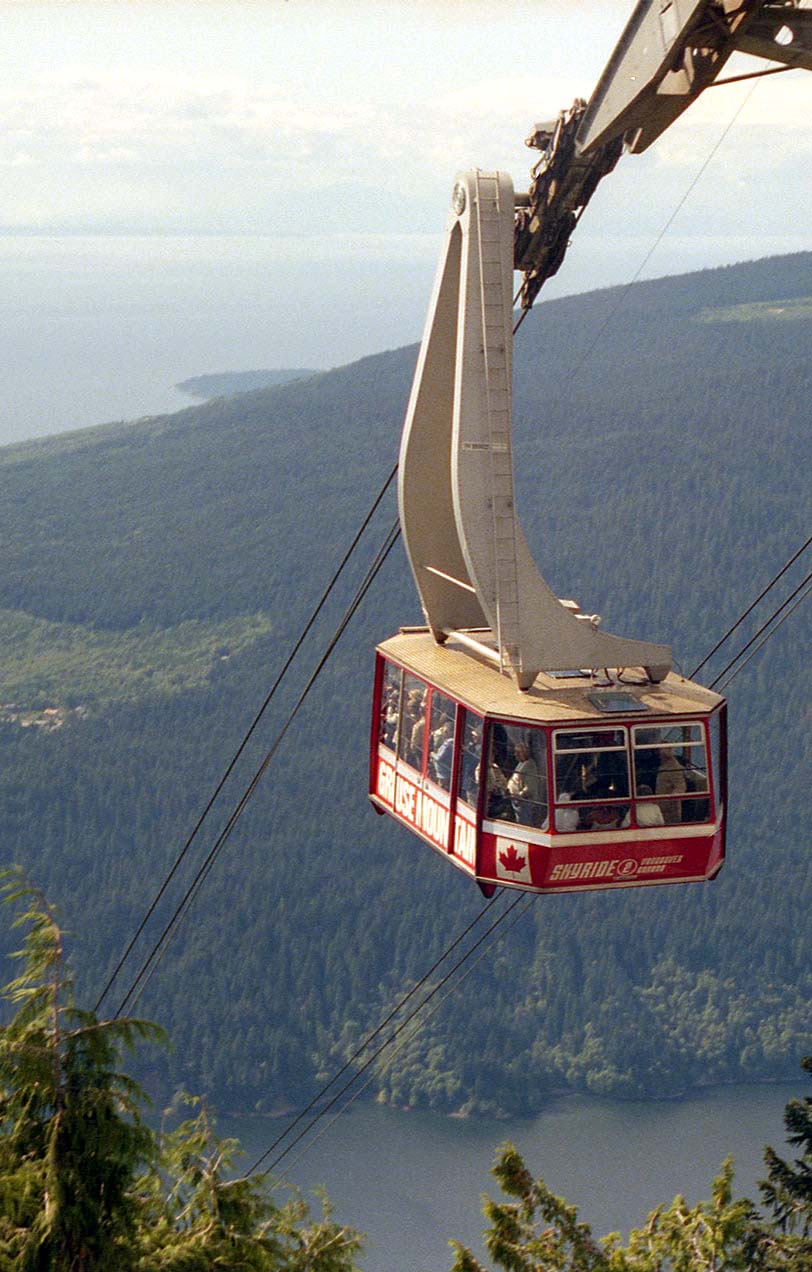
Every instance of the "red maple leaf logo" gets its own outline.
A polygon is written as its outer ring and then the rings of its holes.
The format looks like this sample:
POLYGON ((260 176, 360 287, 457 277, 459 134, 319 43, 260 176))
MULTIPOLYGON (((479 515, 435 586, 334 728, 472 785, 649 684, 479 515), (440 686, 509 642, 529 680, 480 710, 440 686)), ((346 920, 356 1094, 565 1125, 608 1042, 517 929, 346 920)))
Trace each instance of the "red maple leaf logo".
POLYGON ((511 846, 506 850, 499 853, 499 862, 504 869, 508 872, 515 873, 521 873, 525 868, 526 862, 524 857, 519 854, 515 847, 511 846))

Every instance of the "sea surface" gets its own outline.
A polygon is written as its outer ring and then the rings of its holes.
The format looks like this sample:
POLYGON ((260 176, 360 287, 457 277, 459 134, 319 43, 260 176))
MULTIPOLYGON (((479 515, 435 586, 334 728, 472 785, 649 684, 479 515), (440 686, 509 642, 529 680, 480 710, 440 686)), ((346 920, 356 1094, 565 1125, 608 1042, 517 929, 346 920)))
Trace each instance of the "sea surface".
MULTIPOLYGON (((728 1153, 736 1160, 736 1194, 757 1198, 756 1181, 763 1176, 764 1145, 786 1150, 782 1115, 787 1100, 807 1094, 808 1081, 800 1071, 797 1083, 770 1086, 740 1085, 709 1089, 683 1101, 631 1102, 571 1096, 557 1097, 540 1116, 525 1120, 457 1119, 357 1104, 331 1124, 329 1113, 312 1133, 327 1127, 319 1139, 303 1138, 276 1170, 307 1193, 324 1184, 339 1219, 368 1233, 367 1253, 361 1264, 369 1272, 443 1272, 451 1266, 450 1237, 465 1242, 482 1257, 480 1199, 483 1192, 497 1192, 489 1172, 498 1144, 509 1139, 519 1148, 533 1174, 542 1176, 550 1189, 578 1206, 580 1219, 590 1224, 596 1236, 640 1225, 650 1210, 682 1193, 690 1203, 709 1198, 712 1180, 728 1153)), ((250 1166, 286 1126, 286 1120, 220 1118, 219 1131, 240 1138, 250 1166)))
POLYGON ((428 257, 423 265, 345 254, 321 262, 299 243, 260 236, 183 238, 73 236, 0 236, 0 445, 111 421, 160 414, 195 404, 173 386, 200 374, 293 366, 330 367, 419 338, 434 262, 428 257), (392 288, 399 304, 391 305, 392 288))
MULTIPOLYGON (((173 386, 191 377, 222 372, 299 366, 326 369, 420 340, 442 235, 443 210, 439 210, 436 235, 390 232, 319 236, 318 226, 293 227, 288 236, 0 235, 0 445, 108 422, 172 412, 195 404, 173 386)), ((706 240, 676 239, 668 259, 659 258, 645 276, 754 256, 750 241, 716 243, 708 258, 706 240)), ((545 297, 582 290, 605 276, 606 247, 602 240, 576 242, 566 279, 550 281, 545 297)), ((611 254, 620 282, 632 276, 648 246, 633 238, 612 243, 611 254)), ((801 249, 805 242, 770 240, 773 251, 801 249)))

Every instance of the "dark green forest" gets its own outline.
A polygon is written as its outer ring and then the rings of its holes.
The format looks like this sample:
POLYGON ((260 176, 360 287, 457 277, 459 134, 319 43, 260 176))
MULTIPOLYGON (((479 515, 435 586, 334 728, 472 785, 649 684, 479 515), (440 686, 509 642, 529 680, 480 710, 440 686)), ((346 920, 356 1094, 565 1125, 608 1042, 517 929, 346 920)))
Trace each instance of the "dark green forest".
MULTIPOLYGON (((278 1178, 237 1161, 242 1155, 237 1142, 219 1137, 205 1100, 178 1092, 157 1128, 147 1113, 147 1093, 125 1072, 126 1052, 167 1043, 165 1035, 153 1023, 137 1018, 102 1019, 77 1003, 65 956, 65 941, 54 910, 43 894, 16 870, 0 873, 0 889, 13 931, 24 930, 14 979, 0 989, 7 1010, 0 1036, 0 1272, 110 1272, 359 1272, 364 1235, 336 1220, 329 1200, 322 1194, 319 1214, 313 1214, 308 1201, 278 1178)), ((597 1239, 575 1208, 534 1177, 510 1142, 500 1146, 492 1172, 504 1197, 483 1199, 484 1242, 493 1267, 509 1272, 690 1272, 808 1272, 812 1255, 812 1095, 787 1104, 783 1121, 795 1158, 787 1160, 769 1146, 765 1151, 766 1178, 759 1185, 761 1207, 735 1195, 733 1161, 726 1159, 706 1201, 690 1206, 679 1194, 669 1207, 658 1205, 624 1243, 619 1232, 597 1239)), ((453 1272, 487 1272, 472 1251, 452 1239, 453 1272)), ((812 1073, 812 1057, 801 1064, 812 1073)))
MULTIPOLYGON (((167 417, 97 428, 0 450, 0 832, 5 862, 19 862, 62 907, 81 999, 92 1002, 197 818, 395 457, 416 351, 414 345, 294 382, 209 402, 167 417)), ((809 532, 812 257, 808 252, 540 304, 516 337, 517 490, 528 538, 548 582, 622 634, 670 642, 687 673, 809 532)), ((449 1111, 530 1112, 562 1087, 625 1096, 676 1095, 703 1083, 792 1077, 812 1035, 809 913, 812 908, 808 612, 801 608, 731 685, 731 828, 728 863, 714 884, 541 898, 372 1088, 382 1100, 449 1111)), ((365 798, 369 686, 375 642, 421 617, 402 552, 398 547, 349 628, 137 1008, 184 1042, 152 1062, 149 1083, 205 1091, 221 1110, 280 1110, 302 1101, 483 905, 477 889, 404 830, 374 815, 365 798)), ((155 919, 169 915, 274 736, 395 514, 392 499, 374 525, 365 551, 319 624, 155 919)), ((770 609, 765 603, 741 630, 743 642, 770 609)), ((784 581, 788 592, 807 571, 802 559, 784 581)))

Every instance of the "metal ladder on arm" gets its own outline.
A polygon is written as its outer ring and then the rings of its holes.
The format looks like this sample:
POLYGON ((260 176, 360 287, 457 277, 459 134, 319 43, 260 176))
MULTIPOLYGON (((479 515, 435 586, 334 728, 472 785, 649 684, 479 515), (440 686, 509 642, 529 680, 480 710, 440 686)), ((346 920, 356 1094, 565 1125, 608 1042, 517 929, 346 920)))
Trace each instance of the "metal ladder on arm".
POLYGON ((483 384, 490 462, 495 594, 494 598, 497 621, 496 637, 502 671, 520 669, 519 626, 519 594, 517 573, 514 498, 511 445, 511 366, 505 342, 504 325, 505 306, 511 299, 505 296, 500 246, 500 222, 502 214, 498 179, 495 174, 484 174, 476 169, 475 178, 480 302, 483 339, 483 384))

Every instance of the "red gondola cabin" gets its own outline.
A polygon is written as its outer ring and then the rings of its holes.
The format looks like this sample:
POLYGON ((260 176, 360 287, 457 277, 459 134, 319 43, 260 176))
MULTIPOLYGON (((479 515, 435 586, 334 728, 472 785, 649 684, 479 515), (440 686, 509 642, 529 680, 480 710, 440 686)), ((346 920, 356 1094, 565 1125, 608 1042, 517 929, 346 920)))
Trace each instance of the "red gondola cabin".
POLYGON ((539 673, 529 691, 521 693, 499 670, 474 657, 452 639, 439 646, 428 631, 408 629, 377 647, 370 767, 370 798, 378 811, 388 813, 474 878, 488 895, 497 885, 542 892, 624 887, 705 880, 715 877, 724 859, 725 760, 725 702, 719 695, 671 672, 661 683, 604 683, 588 672, 539 673))

